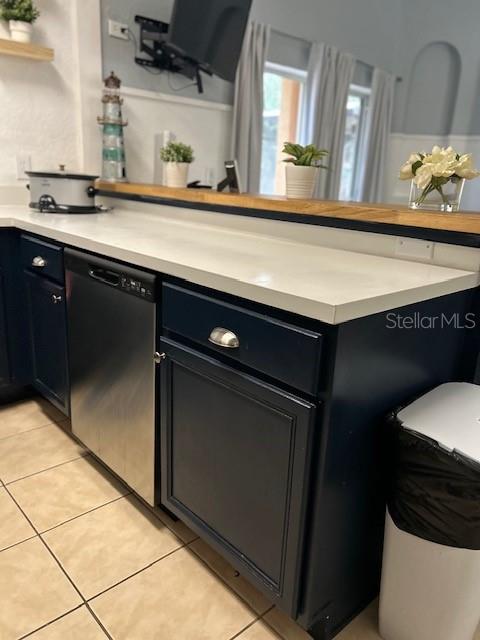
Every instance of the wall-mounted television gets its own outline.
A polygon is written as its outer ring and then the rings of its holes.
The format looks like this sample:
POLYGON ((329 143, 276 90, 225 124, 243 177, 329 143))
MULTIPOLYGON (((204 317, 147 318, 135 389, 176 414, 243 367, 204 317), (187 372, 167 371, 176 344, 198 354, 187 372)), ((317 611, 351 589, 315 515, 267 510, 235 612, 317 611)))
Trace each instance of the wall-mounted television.
POLYGON ((216 75, 230 82, 234 81, 250 12, 252 0, 175 0, 169 29, 167 42, 176 50, 194 60, 209 69, 216 75))
POLYGON ((170 72, 179 73, 196 80, 199 91, 203 93, 203 84, 200 72, 218 76, 230 82, 234 82, 253 0, 175 0, 170 24, 137 15, 135 19, 140 26, 140 52, 149 58, 135 57, 137 64, 170 72))

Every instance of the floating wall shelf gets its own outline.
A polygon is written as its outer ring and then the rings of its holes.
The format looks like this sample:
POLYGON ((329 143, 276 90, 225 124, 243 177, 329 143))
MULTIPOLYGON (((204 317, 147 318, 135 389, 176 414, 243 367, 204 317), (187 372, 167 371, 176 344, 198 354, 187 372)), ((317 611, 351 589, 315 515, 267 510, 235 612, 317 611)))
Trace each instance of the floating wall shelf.
POLYGON ((0 55, 5 55, 24 58, 36 61, 41 61, 50 62, 54 60, 54 50, 49 48, 29 43, 22 43, 10 40, 0 39, 0 55))

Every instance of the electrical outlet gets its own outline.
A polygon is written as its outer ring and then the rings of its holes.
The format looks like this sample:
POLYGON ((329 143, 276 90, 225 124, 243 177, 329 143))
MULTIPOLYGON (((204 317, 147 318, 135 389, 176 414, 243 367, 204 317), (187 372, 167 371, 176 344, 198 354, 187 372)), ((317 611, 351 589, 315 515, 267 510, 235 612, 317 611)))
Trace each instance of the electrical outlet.
POLYGON ((127 40, 129 39, 128 28, 127 24, 122 23, 109 19, 108 22, 108 35, 112 37, 127 40))
POLYGON ((395 252, 395 256, 401 258, 408 258, 413 260, 426 261, 431 261, 433 257, 434 243, 429 241, 425 241, 408 238, 397 238, 395 252))
POLYGON ((28 179, 25 173, 26 171, 30 171, 32 167, 31 164, 31 156, 24 154, 20 154, 16 156, 16 160, 17 180, 24 180, 28 179))

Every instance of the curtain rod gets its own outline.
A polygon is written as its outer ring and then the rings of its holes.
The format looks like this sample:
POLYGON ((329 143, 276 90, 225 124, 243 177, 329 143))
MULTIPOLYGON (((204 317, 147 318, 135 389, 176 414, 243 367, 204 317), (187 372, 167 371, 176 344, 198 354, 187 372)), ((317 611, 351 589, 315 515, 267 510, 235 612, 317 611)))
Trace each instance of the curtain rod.
MULTIPOLYGON (((311 46, 313 42, 305 38, 284 32, 271 26, 271 30, 280 35, 285 36, 299 40, 311 46)), ((357 62, 374 70, 375 66, 363 60, 356 58, 357 62)), ((397 82, 403 82, 403 77, 391 74, 395 76, 397 82)))

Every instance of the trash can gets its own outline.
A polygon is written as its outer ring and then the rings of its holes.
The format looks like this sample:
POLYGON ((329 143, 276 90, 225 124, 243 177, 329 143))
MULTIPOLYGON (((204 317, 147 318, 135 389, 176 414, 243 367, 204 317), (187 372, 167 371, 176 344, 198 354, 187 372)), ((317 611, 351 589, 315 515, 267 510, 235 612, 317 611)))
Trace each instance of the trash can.
POLYGON ((480 621, 480 386, 464 383, 443 384, 390 417, 392 458, 385 540, 380 603, 380 633, 384 640, 473 640, 480 621))

